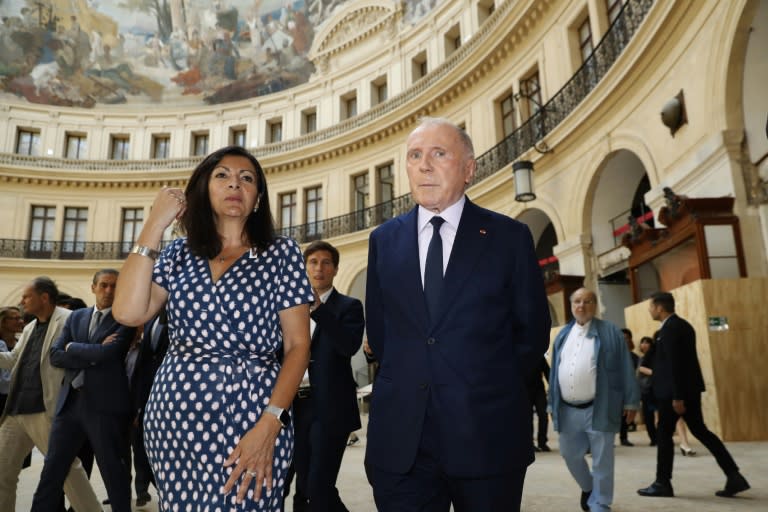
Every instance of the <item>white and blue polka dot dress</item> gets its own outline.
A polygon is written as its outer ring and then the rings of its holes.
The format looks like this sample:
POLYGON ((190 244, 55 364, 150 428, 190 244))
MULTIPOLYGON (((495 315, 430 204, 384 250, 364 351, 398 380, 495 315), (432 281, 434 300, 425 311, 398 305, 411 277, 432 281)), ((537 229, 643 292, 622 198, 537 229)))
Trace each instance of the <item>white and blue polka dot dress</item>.
POLYGON ((244 434, 254 426, 268 402, 280 368, 277 355, 282 346, 282 333, 278 314, 280 310, 314 301, 298 244, 289 238, 278 238, 265 252, 241 256, 216 282, 212 281, 208 260, 192 255, 183 239, 176 240, 163 251, 154 268, 153 280, 168 291, 169 350, 156 376, 145 412, 145 445, 157 482, 161 511, 281 511, 284 482, 293 452, 293 429, 283 428, 274 446, 273 489, 268 497, 264 488, 258 501, 253 499, 253 483, 243 504, 236 504, 236 487, 226 497, 221 491, 233 468, 224 468, 223 463, 244 434))

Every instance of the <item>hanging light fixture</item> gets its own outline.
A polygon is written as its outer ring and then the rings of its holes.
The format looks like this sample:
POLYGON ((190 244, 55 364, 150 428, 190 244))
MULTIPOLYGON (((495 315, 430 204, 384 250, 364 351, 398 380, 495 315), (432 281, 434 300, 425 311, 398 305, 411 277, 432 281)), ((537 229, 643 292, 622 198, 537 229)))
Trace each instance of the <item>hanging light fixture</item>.
POLYGON ((536 196, 533 189, 533 162, 526 160, 521 160, 513 163, 512 167, 514 175, 515 193, 515 200, 519 202, 527 202, 535 200, 536 196))

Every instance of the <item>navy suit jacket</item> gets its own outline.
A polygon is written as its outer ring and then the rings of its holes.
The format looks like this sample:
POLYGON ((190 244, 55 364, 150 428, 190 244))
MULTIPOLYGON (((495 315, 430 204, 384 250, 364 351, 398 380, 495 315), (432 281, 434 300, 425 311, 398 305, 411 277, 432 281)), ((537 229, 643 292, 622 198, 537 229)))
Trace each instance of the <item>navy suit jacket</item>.
POLYGON ((654 346, 655 350, 652 383, 654 393, 657 398, 665 400, 680 399, 684 400, 696 397, 705 390, 703 377, 697 355, 695 331, 690 323, 675 314, 669 316, 657 334, 654 346))
POLYGON ((50 355, 51 365, 66 369, 56 408, 56 415, 61 411, 71 390, 71 383, 81 369, 85 370, 84 384, 80 392, 84 394, 88 409, 95 412, 112 413, 127 413, 131 410, 128 383, 125 367, 125 356, 136 329, 123 326, 117 323, 112 316, 111 311, 101 321, 92 338, 87 336, 94 307, 76 310, 68 317, 63 330, 51 348, 50 355), (111 343, 102 346, 102 341, 112 333, 117 333, 117 338, 111 343))
POLYGON ((446 269, 440 307, 433 322, 429 320, 420 273, 417 233, 417 208, 378 227, 370 236, 366 305, 368 341, 380 365, 373 389, 367 439, 366 463, 392 473, 408 473, 416 457, 428 404, 440 431, 441 463, 449 477, 480 478, 516 471, 534 461, 530 430, 531 410, 526 391, 526 374, 540 361, 549 344, 550 318, 542 276, 527 226, 508 217, 477 206, 467 199, 446 269))
POLYGON ((357 387, 352 372, 351 359, 361 346, 365 324, 362 304, 359 300, 339 293, 334 289, 326 301, 311 313, 312 319, 317 323, 312 337, 309 376, 312 389, 313 411, 315 418, 322 422, 330 432, 349 433, 361 427, 356 391, 357 387))
POLYGON ((152 328, 158 316, 153 317, 144 327, 142 340, 139 346, 139 351, 131 383, 132 413, 141 415, 148 400, 155 375, 161 364, 167 351, 169 343, 167 321, 163 314, 158 329, 158 343, 156 348, 153 352, 151 342, 152 328))

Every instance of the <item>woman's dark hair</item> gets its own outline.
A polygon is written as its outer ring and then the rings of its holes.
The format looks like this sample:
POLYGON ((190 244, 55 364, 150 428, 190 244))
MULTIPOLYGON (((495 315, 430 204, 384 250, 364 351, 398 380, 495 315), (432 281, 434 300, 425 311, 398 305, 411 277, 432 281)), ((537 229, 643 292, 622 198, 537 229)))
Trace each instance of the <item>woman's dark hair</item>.
POLYGON ((179 220, 181 229, 186 233, 188 246, 194 255, 211 259, 221 252, 222 243, 215 226, 213 210, 210 201, 208 187, 211 174, 225 156, 242 156, 251 161, 256 171, 258 195, 255 211, 251 213, 247 219, 244 230, 250 245, 260 251, 264 250, 277 238, 269 201, 269 196, 264 172, 257 159, 247 150, 239 146, 227 146, 208 155, 195 169, 187 185, 185 192, 187 208, 179 220))
POLYGON ((640 343, 647 343, 652 346, 654 345, 654 341, 653 338, 646 336, 645 336, 641 338, 640 343))

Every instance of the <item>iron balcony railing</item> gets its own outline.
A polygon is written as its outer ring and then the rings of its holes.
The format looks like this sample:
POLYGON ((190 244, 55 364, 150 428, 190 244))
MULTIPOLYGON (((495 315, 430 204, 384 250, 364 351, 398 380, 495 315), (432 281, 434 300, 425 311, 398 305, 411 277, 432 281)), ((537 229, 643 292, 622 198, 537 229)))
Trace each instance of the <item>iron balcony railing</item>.
MULTIPOLYGON (((566 84, 519 127, 492 148, 477 157, 476 183, 486 179, 510 164, 527 150, 538 143, 569 115, 598 84, 621 54, 654 4, 654 0, 630 0, 624 4, 621 11, 593 52, 566 84)), ((305 224, 283 228, 281 234, 291 237, 302 243, 322 238, 331 238, 371 228, 410 209, 413 205, 411 194, 405 194, 394 199, 343 215, 305 224)), ((82 259, 122 259, 132 245, 119 242, 82 242, 82 250, 68 251, 64 242, 47 242, 0 239, 0 257, 82 259), (35 249, 35 244, 41 244, 42 250, 35 249)))

